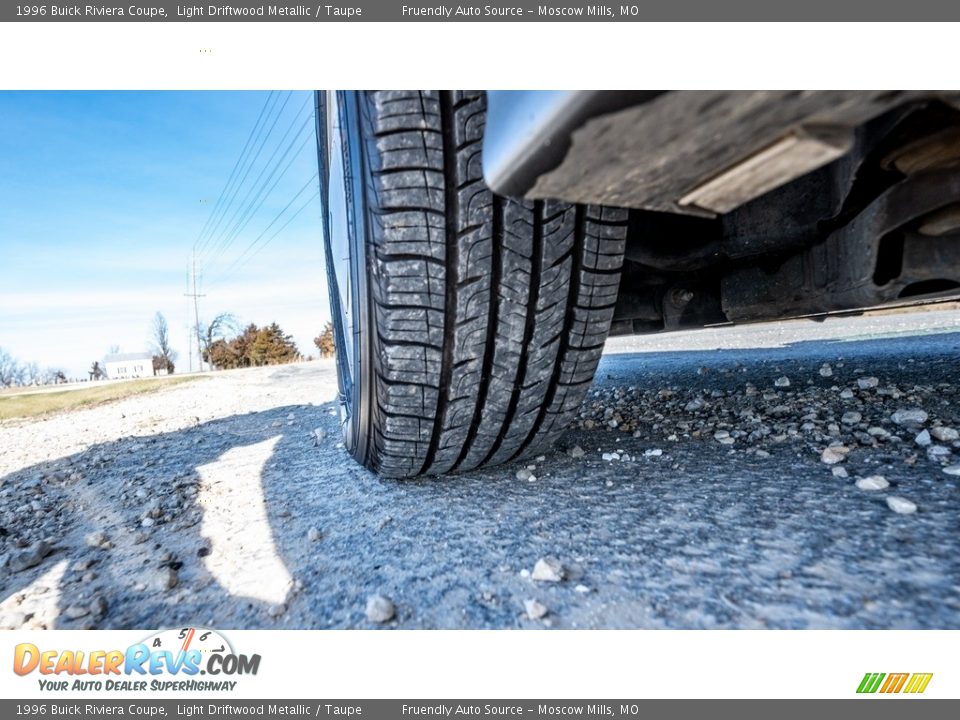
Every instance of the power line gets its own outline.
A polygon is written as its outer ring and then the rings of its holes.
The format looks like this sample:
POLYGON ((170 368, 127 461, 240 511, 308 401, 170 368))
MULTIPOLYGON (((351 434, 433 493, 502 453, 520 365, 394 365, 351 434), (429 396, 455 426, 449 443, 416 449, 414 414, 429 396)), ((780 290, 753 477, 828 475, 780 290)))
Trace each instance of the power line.
POLYGON ((251 129, 246 141, 216 202, 211 212, 194 242, 194 252, 201 250, 198 246, 202 238, 210 226, 213 219, 217 214, 221 206, 223 200, 228 190, 231 186, 237 175, 237 171, 243 161, 248 149, 274 94, 274 91, 270 91, 267 96, 254 125, 251 129))
MULTIPOLYGON (((208 247, 211 240, 216 234, 221 224, 235 201, 238 194, 254 166, 280 118, 287 103, 292 95, 292 91, 287 93, 287 97, 274 116, 268 130, 264 133, 269 118, 274 109, 270 110, 254 141, 256 145, 256 152, 245 166, 242 176, 233 188, 228 202, 224 203, 220 216, 208 232, 201 251, 208 247)), ((273 104, 274 108, 279 104, 279 95, 273 104)), ((227 222, 232 222, 232 218, 227 222)))
POLYGON ((308 198, 286 222, 254 251, 255 247, 271 228, 299 197, 318 178, 318 173, 314 173, 310 178, 292 198, 287 204, 271 221, 231 265, 223 274, 214 279, 212 283, 221 283, 230 277, 276 237, 315 199, 319 196, 319 189, 315 190, 308 198))
MULTIPOLYGON (((300 145, 277 176, 277 172, 290 154, 311 118, 308 116, 304 121, 269 172, 261 185, 257 186, 270 165, 264 165, 244 199, 241 206, 231 219, 233 225, 226 230, 211 250, 207 258, 208 265, 224 254, 252 220, 292 165, 296 161, 311 138, 312 132, 306 135, 300 145), (276 174, 276 179, 270 184, 276 174)), ((275 150, 270 160, 271 162, 295 125, 294 121, 275 150)))

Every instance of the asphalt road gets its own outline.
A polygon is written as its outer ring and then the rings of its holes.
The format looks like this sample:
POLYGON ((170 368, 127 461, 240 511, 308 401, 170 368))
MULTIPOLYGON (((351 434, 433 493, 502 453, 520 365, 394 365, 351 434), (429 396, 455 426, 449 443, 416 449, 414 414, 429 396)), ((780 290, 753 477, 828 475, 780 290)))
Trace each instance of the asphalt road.
POLYGON ((355 465, 340 446, 333 406, 335 371, 329 362, 223 373, 201 382, 51 418, 0 423, 0 624, 6 627, 171 627, 190 623, 224 628, 960 628, 960 475, 952 474, 960 460, 960 345, 960 313, 949 310, 612 340, 579 422, 555 454, 506 467, 452 477, 400 482, 383 480, 355 465), (365 605, 372 594, 390 598, 396 616, 385 624, 368 621, 365 605), (564 579, 551 583, 530 577, 539 558, 557 558, 564 579))

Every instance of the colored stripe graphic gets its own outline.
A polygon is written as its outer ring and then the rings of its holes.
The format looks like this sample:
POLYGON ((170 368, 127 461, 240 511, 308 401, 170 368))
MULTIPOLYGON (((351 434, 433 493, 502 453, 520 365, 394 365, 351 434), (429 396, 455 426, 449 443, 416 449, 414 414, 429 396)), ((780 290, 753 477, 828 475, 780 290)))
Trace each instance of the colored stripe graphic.
POLYGON ((932 678, 933 673, 914 673, 911 677, 903 693, 923 693, 932 678))
POLYGON ((891 673, 888 676, 886 681, 880 689, 880 693, 899 693, 904 685, 910 673, 891 673))
POLYGON ((876 692, 881 682, 885 678, 885 673, 870 673, 866 673, 857 690, 857 693, 872 693, 876 692))
POLYGON ((932 679, 933 673, 893 673, 889 674, 868 672, 863 677, 856 691, 859 694, 870 694, 878 692, 885 694, 894 694, 901 693, 918 694, 923 693, 932 679))

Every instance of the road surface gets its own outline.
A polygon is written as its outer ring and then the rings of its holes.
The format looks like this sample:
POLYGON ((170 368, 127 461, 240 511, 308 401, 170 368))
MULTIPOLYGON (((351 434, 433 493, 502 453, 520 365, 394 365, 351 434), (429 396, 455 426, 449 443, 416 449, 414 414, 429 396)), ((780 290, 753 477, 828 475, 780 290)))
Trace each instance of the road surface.
POLYGON ((612 340, 578 422, 555 454, 488 471, 414 481, 385 481, 355 465, 340 445, 334 406, 335 372, 330 361, 226 372, 202 381, 67 414, 0 423, 0 626, 22 628, 155 628, 192 624, 229 628, 959 628, 960 615, 960 313, 954 310, 829 320, 612 340), (385 598, 367 615, 370 596, 385 598))

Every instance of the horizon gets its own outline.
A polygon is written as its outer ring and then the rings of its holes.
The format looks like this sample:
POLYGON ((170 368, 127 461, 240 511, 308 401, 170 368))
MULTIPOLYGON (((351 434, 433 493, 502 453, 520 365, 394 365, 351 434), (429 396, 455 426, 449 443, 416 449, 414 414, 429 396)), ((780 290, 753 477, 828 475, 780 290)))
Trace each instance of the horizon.
POLYGON ((225 311, 236 315, 239 326, 277 324, 292 336, 303 356, 316 355, 312 341, 329 319, 323 258, 321 211, 315 176, 316 164, 311 93, 303 91, 0 92, 0 197, 4 198, 0 226, 0 347, 20 361, 63 370, 70 379, 86 377, 88 368, 116 346, 124 353, 150 351, 153 316, 160 311, 167 319, 178 372, 197 370, 196 348, 189 335, 194 323, 190 266, 196 249, 200 324, 225 311))

